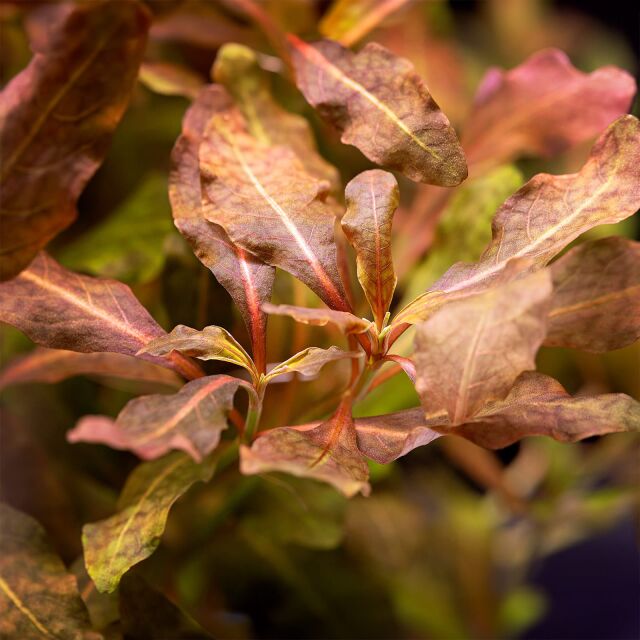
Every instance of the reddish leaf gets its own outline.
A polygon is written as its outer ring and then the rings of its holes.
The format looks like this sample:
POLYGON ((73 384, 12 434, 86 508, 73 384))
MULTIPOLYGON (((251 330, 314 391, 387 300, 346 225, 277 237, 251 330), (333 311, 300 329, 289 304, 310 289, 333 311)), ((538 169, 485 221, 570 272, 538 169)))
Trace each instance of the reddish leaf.
POLYGON ((408 60, 397 57, 380 45, 371 42, 356 55, 335 42, 326 40, 311 45, 290 34, 298 86, 309 103, 318 109, 320 115, 337 127, 342 134, 342 142, 357 146, 370 160, 387 168, 399 170, 413 180, 444 186, 455 186, 466 178, 467 170, 465 158, 454 131, 408 60))
POLYGON ((52 238, 75 219, 77 198, 104 158, 112 134, 127 106, 145 46, 150 15, 141 3, 118 0, 77 4, 57 14, 58 19, 35 44, 34 55, 29 65, 9 83, 0 96, 0 146, 3 156, 0 178, 2 197, 1 215, 4 239, 0 255, 0 278, 5 280, 18 274, 52 238))
POLYGON ((325 326, 328 324, 333 324, 341 331, 347 335, 352 334, 358 334, 367 332, 373 325, 370 321, 360 318, 349 312, 336 311, 331 309, 313 308, 300 307, 289 305, 274 305, 270 303, 265 303, 262 308, 269 314, 289 316, 298 322, 305 324, 319 326, 325 326))
POLYGON ((535 355, 545 336, 547 314, 550 302, 551 278, 548 270, 541 270, 527 277, 489 290, 481 294, 453 302, 443 307, 417 329, 415 362, 417 374, 416 387, 427 414, 436 414, 445 409, 452 424, 461 424, 482 408, 487 401, 503 399, 522 370, 535 369, 535 355))
MULTIPOLYGON (((129 287, 116 281, 80 275, 65 269, 44 253, 40 253, 28 268, 11 281, 0 284, 0 320, 18 328, 36 343, 47 347, 84 352, 109 352, 134 355, 152 339, 165 333, 133 295, 129 287)), ((166 366, 169 361, 175 369, 187 377, 197 377, 202 375, 198 367, 181 356, 174 354, 167 360, 145 356, 151 361, 166 366)))
POLYGON ((221 432, 227 428, 227 415, 232 408, 234 395, 240 386, 252 391, 248 384, 241 380, 223 375, 198 378, 188 383, 177 393, 172 395, 159 394, 139 397, 129 402, 114 421, 103 416, 86 416, 66 435, 69 442, 91 442, 105 444, 113 448, 131 450, 143 459, 155 459, 173 449, 181 449, 199 461, 217 447, 221 432))
POLYGON ((350 181, 345 190, 347 209, 341 220, 342 229, 355 250, 357 259, 357 274, 376 321, 378 329, 382 328, 384 319, 393 297, 397 280, 394 269, 391 248, 392 219, 399 202, 399 193, 397 181, 392 174, 379 170, 370 170, 360 174, 350 181))
POLYGON ((229 293, 240 310, 252 340, 254 360, 258 371, 264 371, 266 364, 266 317, 260 306, 270 299, 275 269, 263 263, 240 247, 232 243, 223 229, 204 218, 201 205, 200 175, 198 153, 205 126, 213 114, 228 107, 230 103, 227 94, 218 87, 209 86, 201 91, 184 118, 182 135, 177 141, 172 154, 173 169, 171 173, 169 191, 175 224, 191 245, 198 258, 210 270, 229 293))
POLYGON ((309 477, 329 483, 350 498, 359 492, 368 495, 370 488, 368 482, 368 466, 357 446, 356 434, 352 417, 350 399, 345 399, 330 419, 318 426, 304 427, 280 427, 264 433, 258 437, 251 447, 242 446, 240 453, 240 466, 242 473, 249 475, 273 471, 279 471, 302 477, 309 477))
POLYGON ((611 237, 577 246, 551 265, 554 289, 549 319, 549 329, 545 344, 552 346, 569 347, 594 352, 601 352, 624 347, 640 339, 640 244, 620 237, 611 237))
POLYGON ((243 117, 236 107, 230 106, 223 111, 212 115, 205 131, 199 154, 203 197, 204 217, 223 227, 233 241, 266 262, 290 272, 310 287, 332 308, 348 311, 337 270, 334 234, 335 208, 324 202, 329 184, 312 177, 289 147, 264 144, 249 134, 243 117))
POLYGON ((595 135, 616 118, 627 112, 636 89, 633 77, 621 69, 611 66, 601 68, 588 75, 574 68, 565 54, 557 49, 548 49, 535 54, 519 66, 507 72, 493 68, 487 73, 478 90, 473 111, 463 135, 463 143, 470 165, 487 167, 505 162, 524 154, 550 156, 595 135))
POLYGON ((0 389, 15 384, 39 382, 55 383, 77 375, 95 375, 154 383, 176 388, 182 385, 181 379, 172 371, 140 359, 116 353, 82 353, 57 349, 37 348, 32 351, 11 361, 0 373, 0 389))
POLYGON ((394 354, 384 356, 384 360, 389 361, 396 362, 411 380, 414 384, 417 376, 414 362, 409 358, 394 354))

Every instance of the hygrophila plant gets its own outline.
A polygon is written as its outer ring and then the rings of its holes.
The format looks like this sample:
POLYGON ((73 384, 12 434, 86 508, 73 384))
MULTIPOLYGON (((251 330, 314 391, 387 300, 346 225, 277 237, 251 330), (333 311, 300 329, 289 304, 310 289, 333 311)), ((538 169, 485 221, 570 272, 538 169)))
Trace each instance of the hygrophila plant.
MULTIPOLYGON (((249 338, 245 347, 224 328, 178 326, 166 334, 124 283, 69 271, 41 249, 75 219, 77 198, 107 152, 107 142, 124 111, 142 60, 151 15, 141 2, 110 1, 63 5, 30 63, 2 92, 2 273, 0 319, 22 331, 41 347, 4 369, 3 384, 32 380, 56 381, 78 373, 97 373, 181 386, 175 393, 147 395, 131 400, 117 417, 85 416, 68 435, 69 441, 102 443, 133 452, 145 461, 130 476, 113 517, 84 526, 83 543, 87 568, 99 591, 113 591, 126 571, 156 550, 171 505, 197 481, 209 481, 217 468, 238 459, 242 474, 282 472, 328 482, 348 496, 370 493, 368 459, 386 464, 440 437, 461 437, 487 448, 500 448, 532 434, 569 442, 609 432, 640 430, 640 404, 623 394, 571 397, 557 381, 536 371, 535 356, 542 344, 600 352, 625 346, 640 338, 640 244, 619 236, 567 246, 592 227, 624 221, 640 208, 640 123, 625 113, 636 89, 630 75, 613 67, 582 74, 557 50, 542 51, 509 72, 490 70, 480 87, 460 140, 411 64, 379 44, 369 44, 356 53, 345 47, 354 35, 310 44, 293 35, 283 36, 252 3, 238 3, 264 25, 283 61, 266 61, 294 83, 319 116, 340 132, 342 142, 356 147, 377 167, 358 174, 342 189, 338 171, 317 152, 309 122, 274 102, 260 56, 243 45, 227 44, 218 51, 211 85, 193 87, 185 73, 161 78, 179 93, 193 97, 173 152, 169 190, 174 222, 197 256, 229 293, 245 322, 249 338), (457 235, 415 273, 427 283, 404 306, 393 303, 398 279, 394 266, 392 222, 400 201, 398 179, 450 224, 461 218, 457 235), (297 376, 316 377, 326 364, 348 360, 351 376, 333 396, 308 399, 319 407, 316 420, 264 429, 263 407, 270 383, 297 376), (267 318, 270 313, 309 325, 333 325, 345 336, 340 346, 308 346, 281 363, 268 364, 267 318), (353 408, 384 379, 401 371, 414 381, 422 406, 394 413, 354 419, 353 408), (523 185, 504 164, 524 154, 547 156, 600 134, 577 174, 537 174, 523 185), (485 201, 506 186, 513 191, 493 216, 491 240, 479 259, 446 267, 442 262, 465 257, 465 227, 485 229, 495 208, 485 201), (271 303, 276 268, 289 273, 317 295, 325 307, 271 303), (231 375, 206 375, 196 360, 232 363, 231 375), (350 255, 370 313, 360 318, 360 294, 351 290, 350 255), (469 191, 452 192, 470 173, 469 191)), ((397 239, 402 252, 416 259, 423 255, 418 229, 397 239)), ((74 593, 60 595, 74 618, 74 593)), ((403 293, 416 288, 403 270, 403 293)), ((403 230, 414 226, 403 208, 403 230)), ((18 517, 14 528, 32 536, 18 517)))

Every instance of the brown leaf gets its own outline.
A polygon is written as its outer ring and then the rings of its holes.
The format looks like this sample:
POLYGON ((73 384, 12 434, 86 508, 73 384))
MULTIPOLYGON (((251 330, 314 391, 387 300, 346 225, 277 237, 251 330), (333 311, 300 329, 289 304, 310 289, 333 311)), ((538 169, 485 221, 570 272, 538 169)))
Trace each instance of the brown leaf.
POLYGON ((577 246, 551 265, 554 289, 549 319, 549 329, 545 344, 552 346, 569 347, 594 352, 602 352, 627 346, 640 338, 640 244, 620 237, 611 237, 577 246))
POLYGON ((75 577, 68 573, 63 563, 50 547, 44 530, 36 521, 4 504, 0 503, 0 606, 0 635, 8 640, 12 638, 23 640, 40 640, 44 638, 68 638, 72 640, 99 640, 102 635, 92 632, 87 611, 80 597, 75 577))
POLYGON ((72 9, 59 14, 60 19, 47 30, 47 37, 37 40, 33 57, 29 65, 9 83, 0 96, 0 146, 3 156, 0 178, 2 197, 1 215, 4 239, 0 254, 0 279, 5 280, 17 275, 51 239, 75 219, 77 198, 104 158, 111 137, 127 106, 145 46, 150 14, 141 3, 118 0, 74 4, 72 9))
POLYGON ((399 191, 397 181, 392 174, 379 170, 370 170, 360 174, 350 181, 345 190, 347 210, 341 220, 342 229, 356 252, 358 278, 371 308, 379 330, 382 328, 384 319, 391 302, 397 281, 394 269, 391 247, 392 220, 399 201, 399 191))
POLYGON ((266 432, 258 437, 250 447, 242 446, 240 452, 240 468, 242 473, 249 475, 274 471, 279 471, 302 477, 309 477, 329 483, 350 498, 360 491, 365 495, 369 495, 370 489, 368 482, 368 466, 357 446, 356 434, 351 413, 351 403, 348 398, 341 402, 340 406, 330 419, 318 426, 292 427, 280 427, 266 432))
POLYGON ((182 380, 172 371, 140 359, 116 353, 82 353, 58 349, 36 348, 30 352, 14 359, 0 372, 0 389, 15 384, 39 382, 52 384, 79 375, 92 375, 155 383, 175 388, 182 386, 182 380))
POLYGON ((524 154, 550 156, 597 134, 612 121, 627 112, 636 90, 634 78, 622 69, 611 66, 603 67, 588 75, 573 67, 566 54, 556 49, 547 49, 534 54, 522 64, 507 72, 495 68, 488 71, 477 92, 474 106, 462 139, 470 166, 487 168, 506 162, 524 154))
POLYGON ((518 379, 512 390, 504 400, 490 403, 465 425, 456 427, 451 431, 487 448, 502 448, 527 436, 542 435, 564 442, 573 442, 592 436, 625 431, 640 431, 640 404, 625 394, 607 394, 589 397, 585 396, 571 397, 556 380, 535 372, 524 372, 518 379))
POLYGON ((413 180, 444 186, 455 186, 467 177, 466 160, 454 131, 408 60, 397 57, 380 45, 371 42, 356 55, 335 42, 327 40, 310 45, 295 36, 289 35, 298 86, 309 103, 318 109, 320 115, 336 126, 341 133, 343 143, 356 145, 370 160, 387 168, 398 170, 413 180))
POLYGON ((184 117, 182 134, 178 139, 172 153, 173 168, 170 177, 169 192, 175 225, 190 244, 199 260, 210 270, 229 293, 240 310, 252 340, 253 355, 257 370, 264 372, 266 364, 266 317, 260 306, 271 297, 275 270, 232 242, 221 227, 205 219, 201 204, 201 192, 198 153, 205 126, 213 114, 230 107, 230 98, 220 87, 207 86, 200 93, 184 117))
POLYGON ((316 376, 324 365, 337 360, 362 357, 363 352, 344 351, 336 346, 333 346, 328 349, 313 347, 307 348, 281 363, 277 365, 267 374, 266 379, 271 380, 276 377, 281 375, 285 375, 292 372, 296 372, 307 377, 311 377, 316 376))
POLYGON ((272 146, 259 141, 248 133, 245 121, 237 107, 230 106, 225 111, 213 114, 206 128, 199 151, 204 213, 205 218, 223 227, 232 241, 266 262, 290 272, 314 290, 330 307, 345 311, 349 309, 346 302, 337 270, 334 234, 335 208, 324 201, 329 185, 311 176, 291 149, 284 146, 272 146))
POLYGON ((450 303, 442 308, 417 328, 415 362, 417 374, 416 387, 427 414, 436 414, 445 409, 453 426, 461 424, 482 408, 488 401, 503 399, 522 370, 535 369, 535 355, 544 338, 551 291, 551 277, 548 270, 541 270, 525 278, 496 287, 481 294, 450 303))
MULTIPOLYGON (((30 266, 11 281, 0 284, 0 320, 18 328, 40 346, 84 352, 110 352, 133 356, 151 340, 164 334, 163 330, 137 300, 128 286, 112 280, 89 277, 66 270, 45 253, 40 253, 30 266)), ((181 356, 174 354, 169 360, 144 356, 148 360, 164 366, 171 366, 187 377, 198 377, 202 374, 198 367, 181 356)))
POLYGON ((595 226, 618 222, 634 214, 640 206, 640 122, 629 114, 617 120, 602 134, 592 149, 589 159, 578 173, 558 176, 543 174, 536 175, 502 205, 496 214, 492 227, 493 239, 477 263, 456 263, 424 294, 405 307, 396 317, 394 324, 421 322, 446 301, 482 290, 500 278, 504 278, 504 273, 510 261, 518 258, 524 271, 542 267, 575 238, 595 226))
POLYGON ((288 316, 300 323, 317 326, 325 326, 328 324, 333 324, 341 331, 347 335, 352 334, 358 334, 367 332, 373 325, 370 321, 360 318, 349 312, 337 311, 331 309, 299 307, 291 305, 274 305, 270 303, 265 303, 262 308, 269 314, 274 315, 281 315, 288 316))
POLYGON ((224 375, 201 377, 188 383, 178 393, 171 395, 159 394, 138 397, 128 403, 115 421, 103 416, 86 416, 66 435, 69 442, 89 442, 105 444, 113 448, 130 450, 143 459, 154 459, 173 449, 181 449, 198 461, 215 449, 219 443, 221 432, 227 428, 227 415, 232 408, 234 396, 240 385, 252 394, 252 388, 242 380, 224 375))

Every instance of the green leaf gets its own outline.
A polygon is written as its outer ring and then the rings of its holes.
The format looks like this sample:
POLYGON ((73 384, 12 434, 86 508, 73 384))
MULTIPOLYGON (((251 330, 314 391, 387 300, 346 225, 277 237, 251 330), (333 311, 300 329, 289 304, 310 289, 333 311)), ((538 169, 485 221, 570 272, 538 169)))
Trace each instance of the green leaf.
POLYGON ((85 525, 82 538, 87 569, 100 592, 114 592, 122 576, 134 565, 151 555, 159 544, 171 506, 197 481, 207 481, 212 477, 215 465, 211 459, 197 465, 187 454, 174 453, 157 460, 145 463, 137 467, 128 479, 118 503, 118 513, 108 519, 85 525))

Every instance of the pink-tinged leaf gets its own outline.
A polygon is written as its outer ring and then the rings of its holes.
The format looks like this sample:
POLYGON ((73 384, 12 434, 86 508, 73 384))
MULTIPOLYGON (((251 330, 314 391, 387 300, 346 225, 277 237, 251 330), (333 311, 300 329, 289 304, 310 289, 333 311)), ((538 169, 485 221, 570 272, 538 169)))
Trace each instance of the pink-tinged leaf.
POLYGON ((262 308, 269 314, 276 315, 289 316, 298 322, 309 325, 320 326, 325 326, 329 324, 336 326, 339 330, 347 335, 364 333, 373 327, 373 323, 348 312, 337 311, 330 309, 298 307, 291 305, 274 305, 270 303, 265 303, 262 308))
POLYGON ((415 408, 385 415, 355 419, 358 448, 367 457, 381 464, 387 464, 408 453, 418 447, 427 445, 442 435, 430 428, 448 423, 447 414, 442 412, 435 416, 426 418, 423 409, 415 408))
POLYGON ((607 66, 587 74, 574 68, 565 54, 557 49, 548 49, 535 54, 519 66, 507 72, 495 68, 489 71, 479 87, 472 112, 463 136, 463 144, 470 165, 488 167, 506 162, 524 154, 550 156, 597 134, 615 119, 627 112, 636 91, 635 81, 631 75, 617 67, 607 66))
POLYGON ((4 237, 0 255, 0 279, 5 280, 17 275, 52 238, 76 218, 76 200, 104 158, 112 135, 127 106, 144 50, 150 15, 141 3, 118 0, 77 4, 57 13, 45 36, 34 42, 34 55, 28 66, 10 82, 0 95, 0 146, 3 158, 0 174, 2 205, 0 212, 4 237))
POLYGON ((350 498, 360 491, 367 496, 371 490, 368 481, 368 466, 357 446, 356 433, 351 413, 351 403, 348 399, 343 401, 338 409, 329 420, 313 428, 282 427, 271 430, 259 436, 250 447, 242 446, 240 452, 240 468, 242 473, 249 475, 274 471, 285 472, 296 476, 313 478, 330 484, 350 498))
POLYGON ((453 129, 408 60, 396 56, 380 45, 370 42, 357 55, 335 42, 327 40, 310 45, 290 34, 297 85, 309 103, 317 108, 320 115, 339 129, 344 143, 355 145, 372 161, 386 168, 398 170, 413 180, 444 186, 455 186, 467 177, 467 168, 464 154, 453 129))
POLYGON ((81 375, 100 376, 145 382, 176 388, 182 386, 182 381, 174 372, 141 359, 116 353, 82 353, 57 349, 37 348, 32 351, 11 361, 0 373, 0 389, 14 384, 31 383, 56 383, 71 377, 81 375))
POLYGON ((546 335, 546 318, 550 304, 551 288, 551 276, 548 270, 541 270, 525 278, 492 288, 483 293, 447 304, 417 328, 415 362, 417 374, 416 387, 427 415, 446 411, 452 424, 459 425, 479 411, 487 402, 504 398, 522 370, 535 369, 535 356, 546 335))
POLYGON ((421 322, 448 300, 480 291, 504 276, 505 269, 511 260, 517 259, 524 270, 541 268, 575 238, 595 226, 618 222, 634 214, 640 207, 640 124, 637 118, 627 115, 610 125, 594 145, 588 160, 578 173, 556 176, 545 174, 536 175, 504 203, 495 216, 492 227, 492 240, 477 263, 456 263, 424 294, 405 307, 396 317, 394 324, 421 322))
POLYGON ((244 118, 237 107, 229 106, 226 110, 214 114, 207 125, 199 151, 204 217, 223 227, 232 241, 267 263, 290 272, 310 287, 332 308, 348 310, 337 269, 334 230, 336 207, 324 201, 330 184, 318 180, 308 173, 299 159, 289 147, 265 144, 249 134, 244 118))
MULTIPOLYGON (((12 280, 0 284, 0 320, 16 327, 41 346, 84 352, 110 352, 133 356, 151 340, 165 333, 134 296, 129 287, 116 281, 80 275, 65 269, 44 253, 40 253, 29 267, 12 280)), ((175 355, 167 359, 145 356, 148 360, 164 366, 171 366, 187 377, 196 377, 203 375, 197 366, 183 357, 175 355)))
POLYGON ((350 181, 345 190, 347 210, 341 220, 342 229, 356 253, 357 265, 357 275, 373 313, 378 329, 382 328, 384 320, 394 294, 397 278, 394 270, 391 246, 392 223, 394 214, 399 202, 399 191, 397 181, 392 174, 379 170, 370 170, 360 174, 350 181))
POLYGON ((640 243, 618 237, 611 237, 577 246, 551 265, 554 289, 549 319, 549 327, 545 344, 551 346, 569 347, 594 352, 602 352, 627 346, 640 338, 640 243))
POLYGON ((315 347, 310 347, 300 352, 283 362, 277 365, 267 374, 266 379, 269 381, 276 377, 294 372, 296 372, 306 377, 311 377, 316 376, 325 365, 331 362, 347 359, 358 358, 362 356, 364 352, 359 352, 345 351, 335 346, 333 346, 328 349, 324 349, 315 347))
POLYGON ((227 415, 232 408, 234 396, 240 385, 252 394, 252 388, 241 380, 223 375, 198 378, 188 383, 176 394, 168 395, 159 394, 139 397, 129 402, 114 421, 104 416, 85 416, 67 435, 68 442, 89 442, 105 444, 113 448, 131 450, 143 459, 154 459, 173 449, 183 450, 198 461, 215 449, 219 443, 221 432, 227 428, 227 415))
POLYGON ((399 365, 412 382, 416 383, 415 382, 417 374, 416 372, 415 363, 409 358, 402 356, 394 354, 388 354, 383 358, 384 360, 394 362, 399 365))
POLYGON ((503 400, 489 404, 466 424, 452 429, 452 433, 458 434, 486 448, 502 448, 527 436, 544 435, 562 442, 574 442, 588 437, 623 431, 640 431, 640 404, 625 394, 611 394, 571 397, 556 380, 535 372, 525 372, 519 378, 508 396, 503 400))
POLYGON ((170 177, 169 194, 176 226, 192 247, 199 260, 210 270, 229 293, 240 310, 252 340, 253 355, 258 371, 264 371, 266 364, 266 317, 260 306, 271 297, 275 270, 232 242, 221 227, 205 219, 201 205, 201 192, 198 154, 205 126, 213 114, 230 106, 229 96, 219 87, 209 86, 201 91, 184 118, 182 134, 178 139, 172 153, 173 168, 170 177))
POLYGON ((177 64, 157 61, 146 61, 141 64, 138 80, 150 90, 161 95, 172 96, 180 96, 195 100, 204 83, 203 78, 197 73, 188 68, 177 64))

